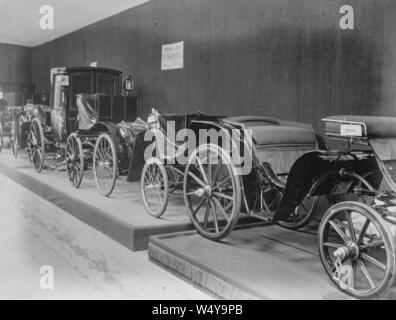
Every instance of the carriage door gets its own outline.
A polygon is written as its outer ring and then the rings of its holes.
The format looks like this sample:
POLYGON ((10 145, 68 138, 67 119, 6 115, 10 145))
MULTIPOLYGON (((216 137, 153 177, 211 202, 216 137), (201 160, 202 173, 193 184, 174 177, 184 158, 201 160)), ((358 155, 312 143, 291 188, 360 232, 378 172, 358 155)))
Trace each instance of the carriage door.
POLYGON ((66 105, 66 94, 67 90, 66 89, 69 83, 69 79, 67 75, 63 74, 55 74, 54 77, 52 104, 51 117, 51 124, 54 129, 56 135, 57 141, 63 141, 66 135, 66 125, 65 121, 66 117, 65 109, 66 105))

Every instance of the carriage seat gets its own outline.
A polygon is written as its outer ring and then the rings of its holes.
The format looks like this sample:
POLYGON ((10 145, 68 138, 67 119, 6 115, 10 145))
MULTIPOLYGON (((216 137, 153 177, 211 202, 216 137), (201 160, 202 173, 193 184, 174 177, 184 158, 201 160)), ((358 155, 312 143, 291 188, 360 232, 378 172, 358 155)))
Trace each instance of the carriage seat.
POLYGON ((240 116, 230 117, 223 119, 224 122, 229 123, 237 123, 241 124, 246 128, 256 127, 263 126, 283 126, 298 127, 312 129, 311 124, 299 122, 264 116, 246 115, 248 116, 240 116))
POLYGON ((258 126, 256 127, 251 127, 248 129, 252 130, 252 134, 254 141, 258 146, 291 145, 315 145, 316 142, 315 135, 312 129, 306 128, 295 127, 287 126, 258 126))
POLYGON ((252 135, 256 148, 256 157, 262 162, 268 163, 276 175, 282 176, 286 176, 297 159, 307 152, 317 149, 316 142, 316 136, 312 128, 307 128, 287 126, 259 126, 248 128, 252 130, 252 135))
POLYGON ((335 116, 330 116, 323 120, 325 122, 327 133, 340 133, 340 123, 330 122, 326 122, 327 119, 331 120, 342 121, 348 121, 362 123, 366 124, 367 130, 367 138, 375 139, 376 138, 392 138, 396 137, 396 117, 365 116, 351 115, 339 115, 335 116))

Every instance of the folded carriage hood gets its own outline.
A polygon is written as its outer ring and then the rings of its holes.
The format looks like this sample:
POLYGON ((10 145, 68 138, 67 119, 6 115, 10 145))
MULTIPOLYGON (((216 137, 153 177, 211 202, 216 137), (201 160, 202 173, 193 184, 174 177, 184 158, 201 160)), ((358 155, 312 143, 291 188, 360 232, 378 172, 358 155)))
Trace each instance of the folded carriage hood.
POLYGON ((318 187, 312 192, 311 196, 328 195, 334 186, 348 178, 342 178, 339 174, 340 170, 344 169, 350 172, 353 172, 363 177, 370 172, 375 173, 366 179, 376 189, 378 189, 382 179, 375 157, 357 158, 350 155, 343 155, 338 153, 323 151, 314 151, 305 154, 298 159, 294 164, 289 173, 283 197, 278 209, 274 217, 274 221, 286 220, 295 209, 308 194, 316 182, 318 187))

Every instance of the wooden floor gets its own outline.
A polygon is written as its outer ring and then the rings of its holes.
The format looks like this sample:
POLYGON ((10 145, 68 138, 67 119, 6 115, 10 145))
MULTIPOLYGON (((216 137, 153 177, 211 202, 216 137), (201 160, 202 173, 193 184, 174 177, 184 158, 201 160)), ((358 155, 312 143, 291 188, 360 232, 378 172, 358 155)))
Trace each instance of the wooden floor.
POLYGON ((0 174, 0 212, 1 216, 0 231, 0 299, 210 299, 211 297, 189 284, 149 262, 146 251, 133 253, 104 235, 76 219, 57 207, 0 174), (46 264, 54 269, 54 290, 44 290, 40 286, 40 268, 46 264))

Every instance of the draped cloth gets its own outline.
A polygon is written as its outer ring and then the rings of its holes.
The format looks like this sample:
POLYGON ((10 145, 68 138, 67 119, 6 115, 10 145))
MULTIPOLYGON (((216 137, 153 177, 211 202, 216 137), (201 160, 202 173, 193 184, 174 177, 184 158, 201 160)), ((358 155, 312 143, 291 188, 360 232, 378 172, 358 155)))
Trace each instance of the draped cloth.
POLYGON ((88 130, 90 129, 97 123, 98 119, 98 115, 92 104, 93 99, 89 99, 91 98, 89 97, 93 95, 81 94, 77 94, 77 100, 78 114, 77 118, 78 124, 78 129, 83 130, 88 130))

